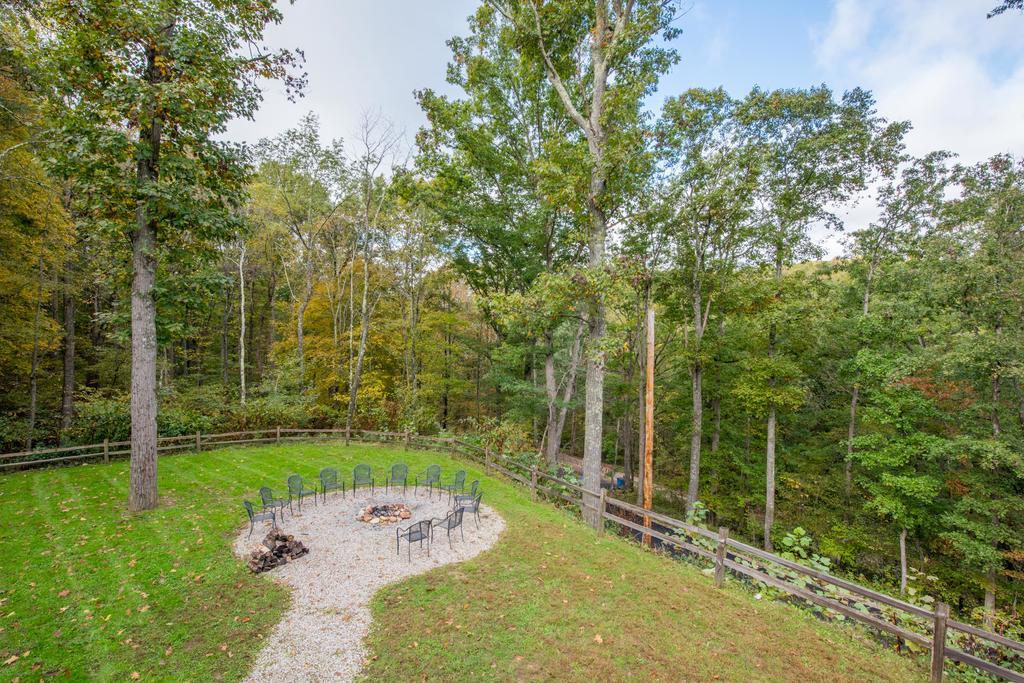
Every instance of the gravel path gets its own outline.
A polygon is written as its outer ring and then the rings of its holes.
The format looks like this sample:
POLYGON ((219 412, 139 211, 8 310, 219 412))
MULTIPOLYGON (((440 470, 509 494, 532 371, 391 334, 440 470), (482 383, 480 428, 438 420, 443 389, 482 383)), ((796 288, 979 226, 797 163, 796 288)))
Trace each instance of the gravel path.
MULTIPOLYGON (((274 628, 247 681, 352 681, 359 672, 367 655, 363 642, 371 622, 369 603, 378 588, 448 563, 466 560, 493 546, 505 525, 503 519, 489 507, 481 504, 479 529, 470 513, 465 516, 465 541, 456 535, 450 550, 444 530, 436 536, 429 555, 414 544, 409 562, 404 540, 401 555, 396 555, 395 524, 373 524, 356 521, 356 512, 366 505, 396 502, 407 504, 413 517, 399 526, 429 518, 443 518, 449 510, 447 495, 430 500, 425 492, 385 495, 380 489, 373 495, 361 488, 356 497, 329 493, 327 503, 314 507, 310 498, 305 500, 301 515, 287 515, 280 529, 302 541, 309 549, 309 554, 270 572, 273 577, 292 588, 292 605, 280 623, 274 628)), ((245 558, 267 532, 258 526, 251 540, 246 540, 247 527, 235 541, 235 552, 245 558)))

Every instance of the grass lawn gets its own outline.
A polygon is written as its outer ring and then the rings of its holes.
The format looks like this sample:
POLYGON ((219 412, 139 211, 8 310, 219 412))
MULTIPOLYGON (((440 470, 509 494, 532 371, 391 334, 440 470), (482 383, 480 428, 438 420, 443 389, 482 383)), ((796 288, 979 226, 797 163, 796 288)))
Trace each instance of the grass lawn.
MULTIPOLYGON (((369 462, 382 479, 384 467, 403 459, 415 473, 435 461, 449 474, 457 465, 444 455, 362 445, 292 444, 163 457, 160 463, 161 508, 135 516, 126 513, 128 462, 0 474, 0 680, 49 678, 115 680, 237 680, 245 675, 262 643, 288 603, 288 593, 267 575, 253 576, 231 552, 231 540, 245 520, 240 501, 266 483, 284 492, 284 478, 294 471, 313 478, 325 465, 349 472, 356 462, 369 462)), ((386 680, 576 679, 747 680, 915 680, 924 675, 912 662, 878 648, 852 630, 826 625, 790 607, 753 601, 748 592, 727 588, 718 592, 699 570, 641 550, 623 540, 599 536, 560 510, 530 502, 528 490, 481 476, 484 501, 500 510, 509 527, 494 549, 467 563, 447 566, 385 589, 375 598, 368 677, 386 680)))

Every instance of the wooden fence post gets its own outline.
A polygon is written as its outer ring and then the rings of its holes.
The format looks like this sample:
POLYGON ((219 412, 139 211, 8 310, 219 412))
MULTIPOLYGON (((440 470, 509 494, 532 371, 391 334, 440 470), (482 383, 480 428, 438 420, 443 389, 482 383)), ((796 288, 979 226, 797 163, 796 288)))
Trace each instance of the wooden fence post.
POLYGON ((351 433, 351 428, 347 425, 346 424, 345 433, 345 446, 349 445, 351 433))
POLYGON ((490 471, 491 467, 491 453, 490 449, 485 447, 484 452, 484 463, 486 471, 490 471))
POLYGON ((411 435, 410 431, 406 430, 404 436, 405 442, 405 446, 406 450, 411 450, 411 435))
POLYGON ((714 582, 715 588, 721 588, 724 582, 726 565, 725 567, 728 535, 728 528, 724 527, 719 527, 718 534, 718 543, 716 552, 714 582))
POLYGON ((109 463, 109 439, 105 438, 103 442, 103 460, 104 464, 109 463))
POLYGON ((931 668, 930 679, 931 683, 941 683, 943 676, 945 653, 947 625, 950 609, 948 604, 939 601, 936 606, 934 621, 931 658, 931 668))
POLYGON ((531 499, 535 501, 537 497, 538 475, 538 471, 536 466, 531 467, 531 499))
POLYGON ((198 430, 195 434, 195 450, 197 451, 201 450, 201 434, 198 430))
POLYGON ((599 534, 603 534, 605 527, 606 497, 606 493, 605 489, 601 488, 599 498, 596 519, 596 529, 599 534))
POLYGON ((281 430, 280 426, 276 426, 276 443, 280 445, 281 434, 281 430))

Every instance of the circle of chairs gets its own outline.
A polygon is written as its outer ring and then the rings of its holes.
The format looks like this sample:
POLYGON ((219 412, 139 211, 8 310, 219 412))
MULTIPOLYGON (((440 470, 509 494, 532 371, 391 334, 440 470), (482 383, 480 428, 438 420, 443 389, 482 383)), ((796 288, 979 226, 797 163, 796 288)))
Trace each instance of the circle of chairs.
MULTIPOLYGON (((457 529, 460 539, 465 540, 463 522, 465 515, 471 513, 479 529, 479 511, 482 494, 479 490, 479 480, 474 480, 466 487, 467 471, 457 470, 450 481, 443 483, 441 467, 432 463, 421 473, 414 475, 411 482, 416 496, 420 487, 425 488, 431 500, 436 490, 439 498, 447 493, 450 510, 445 517, 421 520, 404 527, 396 527, 396 552, 400 555, 402 541, 406 540, 410 562, 412 543, 419 543, 421 549, 425 544, 428 557, 435 532, 444 529, 449 545, 453 548, 453 534, 457 529)), ((258 490, 262 509, 258 513, 250 501, 243 501, 250 524, 250 538, 257 521, 271 521, 274 528, 283 520, 285 507, 294 515, 296 505, 300 512, 304 498, 312 497, 315 507, 319 498, 326 502, 327 493, 339 490, 344 498, 347 492, 346 482, 335 468, 327 467, 319 472, 319 481, 308 482, 300 474, 292 474, 286 479, 287 498, 275 496, 273 489, 264 485, 258 490)), ((369 488, 372 495, 376 488, 376 482, 371 465, 360 463, 353 467, 351 489, 354 498, 359 488, 369 488)), ((409 467, 404 463, 397 463, 392 465, 384 481, 385 491, 400 487, 405 494, 411 479, 409 467)))

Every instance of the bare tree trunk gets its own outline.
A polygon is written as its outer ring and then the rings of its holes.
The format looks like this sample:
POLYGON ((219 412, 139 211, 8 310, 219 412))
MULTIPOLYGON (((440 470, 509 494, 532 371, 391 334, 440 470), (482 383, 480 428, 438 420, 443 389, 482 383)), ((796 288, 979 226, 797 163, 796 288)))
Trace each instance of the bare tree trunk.
MULTIPOLYGON (((579 364, 582 354, 583 336, 586 326, 585 321, 581 321, 577 329, 570 352, 569 363, 563 382, 561 401, 562 405, 553 411, 554 402, 549 402, 549 421, 554 414, 554 422, 550 424, 545 442, 546 450, 546 457, 549 464, 557 465, 561 442, 568 411, 568 405, 574 394, 577 380, 579 364)), ((555 390, 549 394, 549 401, 553 394, 557 399, 557 389, 554 385, 553 354, 551 360, 551 388, 555 390)), ((547 357, 545 367, 545 381, 548 382, 547 357)))
POLYGON ((300 384, 300 388, 304 389, 305 385, 305 367, 304 344, 304 325, 306 312, 312 295, 310 283, 298 306, 296 326, 297 340, 297 353, 299 364, 300 384))
POLYGON ((851 496, 852 490, 853 443, 856 436, 856 421, 859 396, 859 386, 856 384, 852 387, 848 426, 847 451, 844 466, 844 473, 845 491, 847 499, 851 496))
POLYGON ((625 486, 631 488, 633 484, 633 426, 632 419, 628 409, 623 417, 622 433, 623 447, 623 470, 625 482, 625 486))
POLYGON ((244 269, 246 250, 245 245, 241 244, 238 264, 240 291, 240 320, 239 343, 239 371, 240 393, 240 402, 243 407, 246 403, 246 357, 245 350, 246 318, 245 276, 244 269))
POLYGON ((766 500, 764 522, 764 549, 770 552, 773 548, 771 536, 775 513, 775 474, 776 462, 775 458, 776 442, 776 409, 774 405, 770 405, 768 411, 767 430, 766 465, 766 500))
MULTIPOLYGON (((764 524, 764 547, 768 552, 773 549, 771 534, 775 515, 775 483, 776 461, 776 405, 770 400, 768 407, 766 450, 766 500, 764 524)), ((781 298, 782 262, 782 253, 780 246, 776 248, 775 279, 777 286, 775 297, 777 301, 781 298)), ((777 328, 774 320, 769 324, 768 339, 768 359, 774 359, 777 349, 777 328)), ((774 375, 769 378, 769 387, 774 390, 777 380, 774 375)))
POLYGON ((44 271, 41 256, 38 263, 38 276, 32 338, 33 338, 31 358, 30 381, 30 397, 28 430, 26 440, 26 450, 31 450, 33 446, 37 409, 38 365, 39 353, 44 271))
POLYGON ((687 513, 692 510, 698 498, 700 477, 700 465, 702 441, 703 407, 701 345, 704 331, 703 308, 699 283, 695 281, 692 288, 692 307, 694 329, 693 340, 693 360, 690 367, 692 402, 690 458, 689 475, 686 503, 687 513))
POLYGON ((368 300, 369 280, 368 245, 364 255, 363 265, 364 269, 360 317, 361 322, 360 329, 360 339, 349 391, 349 401, 346 419, 346 434, 351 430, 357 406, 358 392, 361 382, 361 376, 365 355, 372 308, 368 300))
MULTIPOLYGON (((586 388, 584 434, 583 475, 583 487, 592 492, 599 491, 601 479, 603 416, 603 395, 605 360, 605 353, 601 348, 605 334, 604 304, 600 302, 593 302, 589 322, 589 333, 588 356, 586 368, 586 388)), ((585 520, 593 526, 597 524, 597 498, 592 494, 584 494, 585 520)))
POLYGON ((222 386, 226 391, 228 380, 228 370, 229 354, 228 333, 231 304, 231 297, 229 288, 225 284, 224 289, 224 304, 221 319, 220 349, 221 371, 221 382, 222 386))
POLYGON ((996 605, 996 591, 997 573, 995 568, 990 568, 986 574, 984 604, 984 612, 983 621, 985 628, 990 630, 993 628, 996 605))
POLYGON ((556 442, 554 432, 557 426, 558 415, 557 406, 557 387, 555 375, 555 356, 550 332, 548 333, 545 354, 544 373, 547 404, 547 429, 544 437, 545 459, 549 467, 557 466, 560 443, 556 442))
POLYGON ((63 323, 64 329, 63 342, 63 375, 61 419, 61 444, 65 443, 67 433, 72 424, 74 412, 75 368, 76 326, 76 303, 75 294, 72 290, 72 263, 65 263, 63 302, 63 323))
POLYGON ((908 577, 907 554, 906 544, 907 536, 907 532, 906 528, 902 528, 899 535, 900 572, 900 596, 904 595, 907 589, 908 577))
MULTIPOLYGON (((155 508, 158 502, 157 479, 156 312, 153 292, 156 274, 157 222, 147 214, 146 200, 140 200, 136 209, 136 227, 131 239, 132 250, 131 324, 132 338, 131 379, 131 447, 129 509, 135 511, 155 508)), ((140 132, 140 142, 148 146, 148 153, 137 161, 138 183, 143 186, 151 184, 157 180, 162 123, 158 117, 154 117, 150 126, 140 132)), ((159 80, 156 46, 147 49, 147 70, 150 81, 159 80)))
MULTIPOLYGON (((720 446, 721 430, 721 397, 717 395, 711 401, 713 420, 713 428, 710 449, 712 453, 718 452, 720 446)), ((718 325, 718 343, 720 344, 725 334, 725 318, 724 313, 719 316, 718 325)), ((717 391, 721 391, 720 386, 717 391)))

